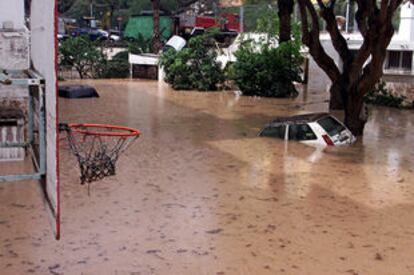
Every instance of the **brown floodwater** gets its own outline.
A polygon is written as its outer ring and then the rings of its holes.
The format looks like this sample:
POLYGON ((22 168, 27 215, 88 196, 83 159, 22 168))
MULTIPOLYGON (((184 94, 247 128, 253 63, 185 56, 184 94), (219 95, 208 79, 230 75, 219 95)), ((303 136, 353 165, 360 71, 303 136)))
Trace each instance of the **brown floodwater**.
POLYGON ((121 124, 139 129, 144 133, 119 160, 117 175, 92 184, 88 197, 87 186, 80 186, 78 165, 63 141, 61 148, 62 239, 56 242, 36 184, 32 182, 1 184, 0 189, 0 274, 414 274, 414 120, 414 111, 373 107, 365 136, 352 146, 331 148, 316 148, 297 143, 255 137, 259 128, 276 116, 327 110, 326 94, 311 92, 301 93, 297 99, 265 99, 239 96, 231 92, 214 93, 174 92, 156 82, 146 81, 86 81, 96 87, 102 97, 91 99, 60 99, 60 120, 66 122, 121 124))

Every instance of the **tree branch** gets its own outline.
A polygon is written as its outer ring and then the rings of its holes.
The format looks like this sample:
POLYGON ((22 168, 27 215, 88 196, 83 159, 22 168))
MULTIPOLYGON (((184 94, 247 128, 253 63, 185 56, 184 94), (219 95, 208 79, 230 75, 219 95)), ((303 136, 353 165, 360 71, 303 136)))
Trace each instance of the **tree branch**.
POLYGON ((365 1, 357 0, 358 9, 355 15, 356 23, 357 21, 358 28, 361 34, 364 38, 364 40, 367 36, 368 32, 367 28, 368 12, 368 8, 366 7, 366 3, 365 1))
POLYGON ((335 0, 332 0, 329 7, 325 6, 321 0, 317 0, 320 8, 320 13, 322 17, 326 23, 326 29, 331 37, 332 44, 344 63, 350 63, 352 58, 350 54, 349 49, 347 43, 345 39, 338 29, 335 15, 334 10, 335 0))
POLYGON ((385 59, 387 48, 392 38, 394 33, 394 29, 391 21, 382 26, 379 37, 371 47, 370 51, 371 55, 371 61, 364 67, 362 75, 361 80, 358 86, 358 91, 365 93, 371 89, 378 81, 382 77, 383 73, 383 64, 385 59))
POLYGON ((298 0, 301 16, 302 22, 302 26, 303 42, 309 49, 309 51, 312 56, 317 64, 321 67, 331 80, 333 82, 338 80, 340 76, 340 72, 337 66, 333 60, 325 51, 321 44, 319 36, 319 25, 317 13, 312 4, 309 0, 298 0), (309 11, 312 22, 312 26, 309 31, 308 13, 309 11))

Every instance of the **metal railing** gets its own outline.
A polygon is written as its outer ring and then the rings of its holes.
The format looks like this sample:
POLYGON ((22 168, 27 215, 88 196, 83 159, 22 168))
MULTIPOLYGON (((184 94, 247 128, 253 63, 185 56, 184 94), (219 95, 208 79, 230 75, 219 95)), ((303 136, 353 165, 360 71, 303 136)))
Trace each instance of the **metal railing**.
POLYGON ((45 176, 46 172, 46 125, 45 102, 45 82, 43 77, 34 70, 20 71, 10 71, 0 70, 0 85, 27 87, 29 91, 27 113, 28 134, 26 139, 22 142, 13 143, 5 142, 0 143, 0 148, 24 148, 31 158, 33 163, 33 169, 32 173, 28 173, 7 175, 0 175, 0 183, 5 182, 28 180, 40 180, 45 176))

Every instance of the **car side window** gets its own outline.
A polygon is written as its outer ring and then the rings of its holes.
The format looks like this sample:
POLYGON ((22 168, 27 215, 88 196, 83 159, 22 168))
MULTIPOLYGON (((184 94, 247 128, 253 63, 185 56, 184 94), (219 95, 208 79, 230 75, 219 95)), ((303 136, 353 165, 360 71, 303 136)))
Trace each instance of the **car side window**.
POLYGON ((265 128, 264 128, 260 134, 260 136, 270 137, 274 137, 284 139, 285 137, 286 126, 284 125, 280 125, 282 126, 275 126, 277 127, 269 126, 265 128))
POLYGON ((297 124, 293 125, 290 125, 289 128, 289 140, 296 140, 300 141, 305 140, 313 140, 317 139, 316 135, 315 134, 309 126, 310 125, 304 124, 297 124))

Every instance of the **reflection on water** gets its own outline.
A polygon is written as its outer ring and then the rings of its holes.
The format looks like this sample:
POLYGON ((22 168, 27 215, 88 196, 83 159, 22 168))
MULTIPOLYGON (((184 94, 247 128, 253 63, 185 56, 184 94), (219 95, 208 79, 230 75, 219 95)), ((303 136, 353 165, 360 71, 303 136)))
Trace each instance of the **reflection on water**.
POLYGON ((299 143, 256 137, 257 131, 274 117, 327 110, 327 95, 311 90, 295 99, 266 99, 239 96, 232 92, 216 93, 176 92, 150 81, 89 81, 100 93, 100 99, 60 100, 61 121, 119 124, 139 128, 144 134, 119 160, 117 175, 91 186, 91 197, 80 184, 75 159, 63 147, 61 151, 63 238, 58 244, 53 239, 42 204, 35 195, 33 187, 26 184, 0 187, 0 225, 3 245, 0 252, 2 274, 40 273, 93 274, 373 274, 414 274, 411 256, 414 249, 414 206, 413 166, 414 112, 373 107, 365 136, 352 146, 320 148, 307 146, 299 143))

